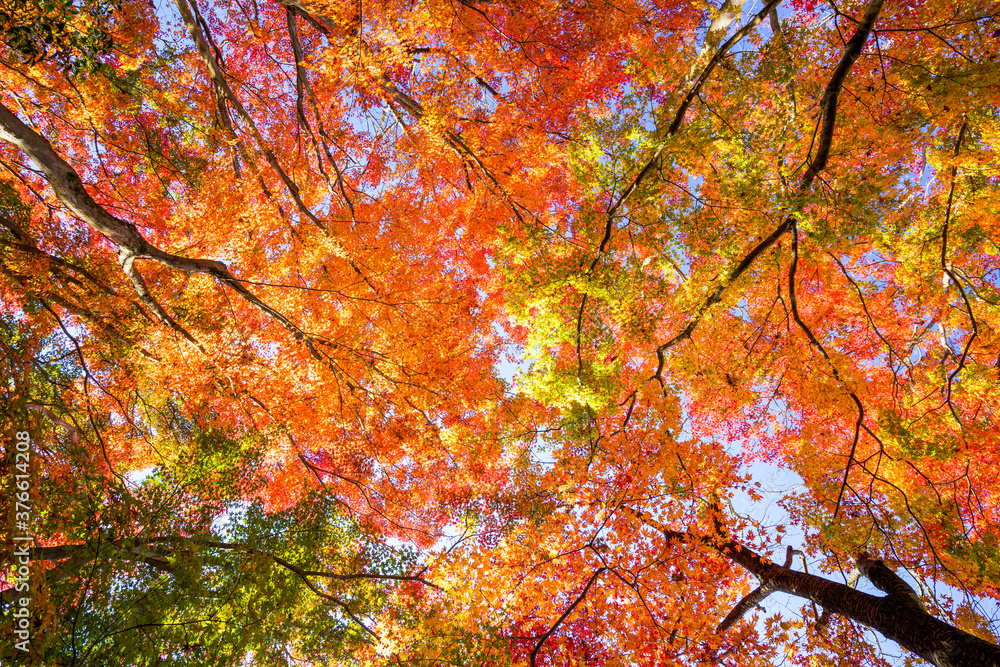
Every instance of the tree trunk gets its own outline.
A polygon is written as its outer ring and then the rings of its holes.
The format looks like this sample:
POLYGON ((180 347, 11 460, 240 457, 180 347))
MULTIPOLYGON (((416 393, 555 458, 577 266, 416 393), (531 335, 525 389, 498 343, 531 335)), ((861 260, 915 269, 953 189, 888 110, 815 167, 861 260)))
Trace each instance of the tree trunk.
POLYGON ((1000 667, 1000 647, 961 630, 929 614, 912 588, 881 561, 872 559, 865 553, 857 554, 857 563, 862 574, 888 595, 881 597, 861 592, 842 584, 771 562, 732 541, 712 545, 721 553, 747 569, 760 579, 762 588, 808 599, 830 612, 866 625, 938 667, 1000 667))
MULTIPOLYGON (((823 607, 825 611, 864 624, 938 667, 1000 667, 1000 647, 953 626, 928 613, 911 587, 880 560, 873 559, 866 553, 857 554, 856 559, 859 571, 887 595, 881 597, 858 591, 846 585, 792 569, 791 548, 785 565, 779 565, 761 556, 733 540, 720 537, 697 536, 668 528, 644 512, 624 507, 645 524, 659 531, 667 541, 691 545, 700 544, 708 547, 747 570, 760 580, 760 586, 741 601, 719 626, 718 632, 723 633, 733 626, 742 615, 773 592, 782 592, 809 600, 823 607)), ((724 534, 721 523, 717 523, 718 534, 724 534)))

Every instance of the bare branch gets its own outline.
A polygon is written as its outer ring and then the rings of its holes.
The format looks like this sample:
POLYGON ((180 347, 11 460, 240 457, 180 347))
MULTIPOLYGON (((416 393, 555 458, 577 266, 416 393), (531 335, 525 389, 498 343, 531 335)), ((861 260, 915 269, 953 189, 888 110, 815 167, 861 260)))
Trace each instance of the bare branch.
MULTIPOLYGON (((725 57, 729 50, 754 28, 779 4, 780 0, 769 0, 759 12, 744 26, 722 45, 705 65, 700 75, 694 79, 652 155, 645 165, 622 192, 610 207, 605 215, 605 225, 604 234, 598 248, 597 255, 591 263, 588 271, 593 271, 610 243, 615 217, 622 206, 635 192, 645 179, 659 163, 668 144, 668 140, 679 131, 687 111, 714 70, 725 57)), ((726 17, 724 24, 712 25, 716 30, 724 29, 734 17, 727 12, 731 2, 727 0, 720 13, 719 18, 726 17)), ((712 42, 707 41, 706 46, 712 42)))
MULTIPOLYGON (((834 378, 843 386, 843 380, 836 366, 823 346, 802 319, 797 306, 796 287, 796 274, 798 259, 798 235, 797 226, 793 224, 792 231, 792 260, 789 267, 789 288, 790 306, 794 320, 799 327, 807 336, 811 345, 819 350, 829 367, 834 378)), ((844 473, 844 479, 840 487, 835 505, 833 517, 837 517, 844 493, 847 487, 850 471, 854 462, 861 431, 864 425, 865 411, 862 403, 854 391, 847 391, 858 409, 858 415, 855 426, 853 440, 844 473)))

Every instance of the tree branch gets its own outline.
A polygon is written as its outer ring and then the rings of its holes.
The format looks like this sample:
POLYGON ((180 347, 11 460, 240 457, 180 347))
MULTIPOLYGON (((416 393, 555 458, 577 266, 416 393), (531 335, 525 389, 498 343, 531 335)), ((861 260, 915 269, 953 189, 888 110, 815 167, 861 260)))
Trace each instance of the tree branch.
MULTIPOLYGON (((92 198, 84 186, 77 172, 55 151, 47 140, 22 122, 5 106, 0 103, 0 138, 19 148, 35 163, 45 176, 59 200, 78 217, 117 245, 119 254, 131 259, 147 258, 175 270, 190 274, 206 274, 227 285, 252 305, 278 322, 309 349, 311 356, 329 367, 334 374, 341 375, 339 370, 329 357, 319 350, 314 339, 290 320, 251 292, 231 273, 226 265, 220 261, 184 257, 166 252, 150 244, 133 225, 112 215, 92 198)), ((144 283, 137 284, 129 275, 142 300, 144 283)), ((348 381, 348 385, 352 390, 356 387, 348 381)), ((128 267, 123 265, 123 269, 128 275, 128 267)))
MULTIPOLYGON (((946 401, 953 416, 957 423, 962 427, 962 422, 951 400, 952 394, 953 381, 964 367, 972 344, 978 335, 978 325, 969 300, 961 283, 955 274, 948 259, 949 222, 951 218, 958 166, 953 164, 951 172, 945 219, 942 231, 941 262, 942 270, 946 277, 945 284, 945 291, 947 291, 948 279, 957 287, 967 311, 971 323, 972 331, 967 341, 957 367, 948 377, 946 393, 946 401)), ((967 121, 963 118, 953 155, 957 158, 967 127, 967 121)))
POLYGON ((767 585, 762 584, 741 599, 716 629, 715 633, 720 635, 724 634, 730 629, 749 611, 756 606, 774 592, 774 589, 767 585))
POLYGON ((159 320, 178 333, 194 346, 207 356, 207 352, 197 340, 168 314, 164 308, 160 305, 150 293, 143 278, 134 264, 136 257, 134 253, 122 247, 119 252, 118 258, 119 264, 125 274, 131 282, 136 293, 144 304, 153 311, 159 320))
MULTIPOLYGON (((176 4, 188 31, 194 41, 214 83, 237 112, 246 124, 268 163, 287 189, 299 211, 321 230, 327 232, 326 227, 301 199, 298 185, 291 179, 281 166, 273 152, 258 129, 253 119, 231 88, 212 52, 201 28, 194 18, 187 0, 176 0, 176 4)), ((339 245, 340 250, 346 258, 346 249, 339 245)))
POLYGON ((938 667, 1000 667, 1000 647, 965 632, 927 613, 911 588, 881 562, 873 560, 866 554, 858 554, 858 566, 877 586, 890 593, 883 598, 858 591, 849 586, 776 564, 722 534, 699 536, 667 528, 646 513, 626 506, 620 507, 660 533, 669 541, 694 546, 705 546, 744 568, 760 580, 762 588, 769 587, 775 592, 782 592, 809 600, 823 607, 825 617, 827 612, 840 615, 868 626, 938 667))
MULTIPOLYGON (((691 83, 672 120, 649 160, 609 208, 605 216, 605 225, 604 234, 598 248, 597 254, 591 263, 588 272, 592 272, 596 267, 602 254, 606 251, 611 239, 615 217, 622 206, 634 193, 645 179, 659 163, 670 138, 679 131, 687 111, 714 70, 725 57, 729 50, 764 19, 774 7, 778 5, 781 0, 769 0, 755 16, 720 47, 704 67, 700 75, 691 83)), ((713 28, 710 28, 709 35, 715 30, 724 29, 733 18, 730 18, 717 26, 713 21, 713 28)), ((726 0, 719 16, 730 16, 726 11, 730 4, 730 0, 726 0)), ((692 72, 689 78, 694 78, 692 72)))
POLYGON ((539 640, 529 655, 529 661, 530 667, 535 667, 538 653, 544 644, 563 622, 585 598, 589 590, 603 572, 608 569, 605 567, 599 567, 593 574, 578 597, 573 602, 539 640))
POLYGON ((861 552, 854 555, 859 571, 877 587, 901 603, 914 605, 922 610, 924 607, 919 597, 913 589, 881 560, 872 559, 868 553, 861 552))
MULTIPOLYGON (((833 139, 839 94, 848 73, 861 52, 864 44, 873 29, 884 0, 872 0, 857 30, 848 43, 845 52, 834 71, 821 99, 818 133, 819 139, 814 156, 808 160, 810 166, 800 182, 796 192, 801 195, 808 191, 816 177, 826 167, 833 139)), ((722 294, 766 251, 794 227, 796 222, 794 215, 790 214, 768 237, 753 247, 699 306, 680 333, 670 340, 657 348, 658 367, 652 378, 663 384, 662 374, 665 367, 665 352, 676 344, 690 337, 704 315, 711 306, 721 301, 722 294)), ((766 5, 765 9, 770 12, 770 5, 766 5)))

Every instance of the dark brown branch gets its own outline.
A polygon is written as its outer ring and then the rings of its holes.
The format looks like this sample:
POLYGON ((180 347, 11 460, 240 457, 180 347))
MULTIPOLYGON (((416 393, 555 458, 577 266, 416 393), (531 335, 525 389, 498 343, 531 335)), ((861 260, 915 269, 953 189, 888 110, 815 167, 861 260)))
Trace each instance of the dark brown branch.
POLYGON ((407 581, 417 582, 438 590, 445 590, 440 586, 433 583, 420 576, 410 575, 389 575, 365 572, 350 574, 341 574, 322 571, 303 571, 307 575, 333 579, 341 581, 366 580, 407 581))
POLYGON ((672 120, 649 160, 609 208, 605 216, 605 225, 604 234, 598 248, 597 255, 591 263, 588 271, 593 271, 611 240, 615 217, 622 206, 634 193, 645 179, 659 163, 668 144, 667 140, 676 134, 683 123, 687 111, 714 70, 723 60, 731 48, 763 20, 779 4, 780 0, 769 0, 755 16, 720 47, 704 67, 700 75, 694 81, 681 101, 672 120))
MULTIPOLYGON (((415 119, 423 119, 425 111, 422 104, 398 87, 386 73, 373 64, 378 62, 377 56, 363 39, 353 33, 348 35, 349 39, 346 46, 363 74, 378 85, 386 96, 389 108, 403 127, 407 127, 401 117, 398 107, 415 119)), ((523 206, 517 203, 512 194, 480 157, 464 140, 460 133, 444 129, 442 134, 447 145, 461 159, 475 165, 483 174, 520 223, 524 223, 523 206)), ((293 8, 297 13, 306 17, 329 39, 333 39, 338 32, 334 29, 335 22, 323 16, 321 9, 315 9, 301 0, 277 0, 278 3, 287 8, 293 8)))
POLYGON ((315 153, 317 166, 326 183, 331 196, 335 192, 333 183, 323 164, 323 156, 320 151, 319 141, 323 144, 323 151, 337 175, 337 182, 340 188, 340 193, 354 218, 354 207, 344 188, 343 177, 332 156, 326 139, 322 121, 319 116, 317 104, 304 65, 304 56, 298 34, 296 23, 297 10, 286 6, 286 25, 295 61, 296 79, 296 109, 299 125, 305 129, 308 134, 315 153), (318 143, 317 137, 306 117, 303 101, 304 94, 308 96, 317 125, 317 130, 320 135, 318 143))
POLYGON ((859 23, 856 31, 847 44, 846 50, 827 85, 820 103, 820 111, 822 123, 818 136, 819 141, 814 158, 809 161, 809 167, 803 179, 803 184, 810 185, 814 179, 826 166, 832 144, 836 120, 838 99, 845 80, 855 62, 862 52, 863 47, 874 27, 882 7, 884 0, 872 0, 859 23))
POLYGON ((761 585, 742 598, 716 629, 716 634, 723 635, 736 624, 744 615, 774 592, 774 589, 766 585, 761 585))
MULTIPOLYGON (((835 127, 839 94, 848 73, 861 52, 864 44, 873 29, 884 0, 872 0, 857 30, 847 45, 845 52, 834 71, 821 99, 818 133, 818 142, 815 153, 809 161, 809 167, 797 188, 799 196, 808 191, 816 177, 827 165, 835 127)), ((663 384, 662 374, 665 366, 665 352, 678 343, 689 338, 709 308, 720 301, 723 293, 766 251, 794 227, 796 221, 794 215, 788 215, 782 223, 765 239, 753 247, 750 251, 699 306, 686 325, 675 337, 657 348, 658 366, 652 378, 663 384)))
POLYGON ((268 163, 287 189, 299 211, 315 225, 325 232, 326 227, 301 199, 298 186, 288 175, 281 166, 273 152, 261 134, 252 118, 242 103, 232 90, 219 65, 211 51, 203 31, 194 18, 187 0, 175 0, 188 31, 195 43, 213 81, 246 124, 268 163))
POLYGON ((866 554, 858 555, 858 565, 867 577, 870 572, 873 583, 887 591, 887 596, 880 597, 857 591, 849 586, 776 564, 722 534, 715 536, 698 536, 668 528, 644 512, 623 506, 624 510, 664 536, 667 541, 706 547, 744 568, 761 581, 761 586, 809 600, 823 607, 825 613, 837 614, 868 626, 938 667, 1000 667, 1000 647, 965 632, 929 614, 921 606, 912 589, 880 561, 873 560, 866 554))
POLYGON ((861 552, 854 555, 859 571, 877 587, 892 597, 901 600, 906 600, 920 609, 924 609, 923 605, 915 591, 911 587, 880 560, 874 560, 867 552, 861 552))
MULTIPOLYGON (((955 420, 961 426, 962 422, 951 400, 953 383, 954 379, 964 368, 972 344, 978 335, 978 325, 969 300, 961 283, 953 270, 947 257, 948 253, 949 225, 951 216, 958 169, 957 165, 953 165, 951 171, 949 192, 947 201, 946 214, 942 232, 941 263, 943 272, 957 288, 965 306, 971 323, 972 331, 967 341, 957 367, 948 377, 946 393, 946 401, 955 420)), ((967 121, 963 118, 953 155, 957 158, 967 127, 967 121)))
POLYGON ((662 382, 662 375, 665 365, 665 353, 678 343, 690 337, 704 315, 710 307, 721 301, 722 295, 733 282, 742 276, 759 257, 791 229, 795 222, 794 217, 790 216, 765 239, 756 245, 715 289, 697 309, 682 331, 673 338, 657 348, 658 366, 653 378, 662 382))
POLYGON ((591 587, 603 572, 607 570, 605 566, 596 570, 588 581, 581 593, 548 630, 547 632, 543 634, 531 652, 529 658, 529 663, 531 667, 535 667, 538 653, 544 644, 548 639, 559 627, 564 621, 585 598, 591 587))
MULTIPOLYGON (((216 105, 220 124, 229 134, 231 139, 236 142, 232 149, 232 164, 236 178, 243 178, 239 160, 242 154, 244 160, 248 162, 245 149, 233 123, 225 93, 214 79, 211 86, 216 105)), ((198 23, 204 32, 215 54, 215 58, 221 68, 225 67, 221 51, 216 44, 206 23, 200 14, 195 0, 191 0, 191 8, 198 23)))
POLYGON ((906 360, 904 356, 899 353, 888 339, 881 332, 875 322, 868 308, 867 303, 859 286, 842 262, 833 253, 827 253, 837 264, 845 277, 852 286, 857 294, 863 310, 866 316, 868 322, 877 336, 887 347, 889 354, 890 364, 893 355, 905 364, 906 360))
MULTIPOLYGON (((278 556, 257 549, 242 547, 238 550, 251 554, 260 554, 269 557, 276 563, 293 573, 317 596, 333 603, 339 607, 358 625, 367 633, 379 640, 378 635, 354 614, 348 604, 336 596, 323 591, 310 580, 308 574, 302 569, 278 556)), ((202 544, 219 548, 237 548, 238 545, 229 545, 207 541, 202 544)))
MULTIPOLYGON (((792 260, 789 267, 789 291, 790 307, 794 321, 806 335, 811 345, 819 351, 829 366, 833 376, 839 383, 844 384, 842 378, 836 366, 825 349, 801 317, 797 306, 796 287, 796 275, 798 260, 798 235, 797 226, 793 224, 792 233, 792 260)), ((855 426, 853 440, 844 473, 844 478, 839 490, 834 510, 833 517, 837 517, 844 493, 847 487, 850 471, 855 460, 856 452, 864 422, 865 414, 863 405, 855 391, 848 392, 858 410, 858 415, 855 426)))

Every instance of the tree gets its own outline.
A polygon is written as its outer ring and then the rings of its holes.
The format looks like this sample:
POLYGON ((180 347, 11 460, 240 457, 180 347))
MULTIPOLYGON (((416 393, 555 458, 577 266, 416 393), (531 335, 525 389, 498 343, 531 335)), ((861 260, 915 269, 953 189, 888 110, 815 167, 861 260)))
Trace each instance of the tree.
MULTIPOLYGON (((39 484, 33 509, 37 517, 35 535, 46 539, 26 554, 36 566, 25 590, 15 578, 0 587, 0 599, 6 607, 29 595, 34 619, 28 656, 6 641, 2 657, 53 664, 233 664, 234 656, 248 656, 257 661, 348 657, 371 642, 374 634, 361 618, 419 597, 419 588, 435 586, 421 577, 411 549, 387 546, 352 522, 337 498, 308 488, 298 503, 281 511, 265 512, 261 501, 245 501, 260 485, 261 444, 249 438, 238 441, 219 431, 205 431, 183 418, 173 405, 156 425, 180 440, 169 463, 137 482, 100 474, 100 455, 81 446, 89 436, 101 433, 60 420, 48 407, 29 402, 26 409, 43 417, 30 431, 49 445, 36 450, 39 484), (65 432, 55 437, 42 426, 47 422, 65 432)), ((46 386, 72 377, 74 369, 53 349, 59 341, 49 339, 22 375, 33 398, 44 395, 46 386)), ((24 469, 9 451, 4 461, 8 471, 24 469)), ((14 542, 12 552, 20 563, 22 543, 14 542)))
MULTIPOLYGON (((124 664, 262 659, 323 663, 710 664, 887 664, 859 622, 937 665, 998 663, 988 604, 998 599, 998 298, 995 146, 998 129, 997 6, 987 2, 764 3, 616 2, 257 2, 179 0, 159 13, 142 3, 31 6, 7 17, 0 136, 4 348, 21 421, 62 444, 37 474, 67 489, 65 518, 39 525, 39 578, 65 587, 37 618, 87 609, 82 638, 124 664), (166 651, 150 648, 124 612, 152 581, 181 624, 209 588, 262 620, 251 635, 202 619, 199 642, 159 630, 166 651), (783 494, 781 526, 757 513, 762 462, 801 477, 801 489, 783 494), (808 600, 798 617, 742 618, 773 591, 808 600), (851 563, 887 596, 879 598, 833 581, 851 563), (255 508, 229 540, 211 522, 241 503, 255 508), (93 589, 107 609, 79 604, 84 565, 102 573, 93 589), (194 513, 189 523, 139 521, 179 502, 194 513), (766 560, 790 524, 796 536, 783 567, 766 560), (252 591, 267 589, 278 613, 265 621, 252 591), (126 472, 155 466, 151 486, 136 487, 126 472), (301 555, 319 544, 339 555, 330 562, 301 555), (232 484, 194 461, 215 457, 232 484), (37 9, 45 27, 26 32, 24 16, 37 9), (500 377, 505 357, 519 365, 513 382, 500 377), (266 566, 269 574, 247 579, 238 568, 266 566), (819 575, 792 568, 795 553, 819 575), (113 514, 114 538, 98 516, 113 514)), ((64 646, 38 658, 75 664, 84 659, 64 646)))

